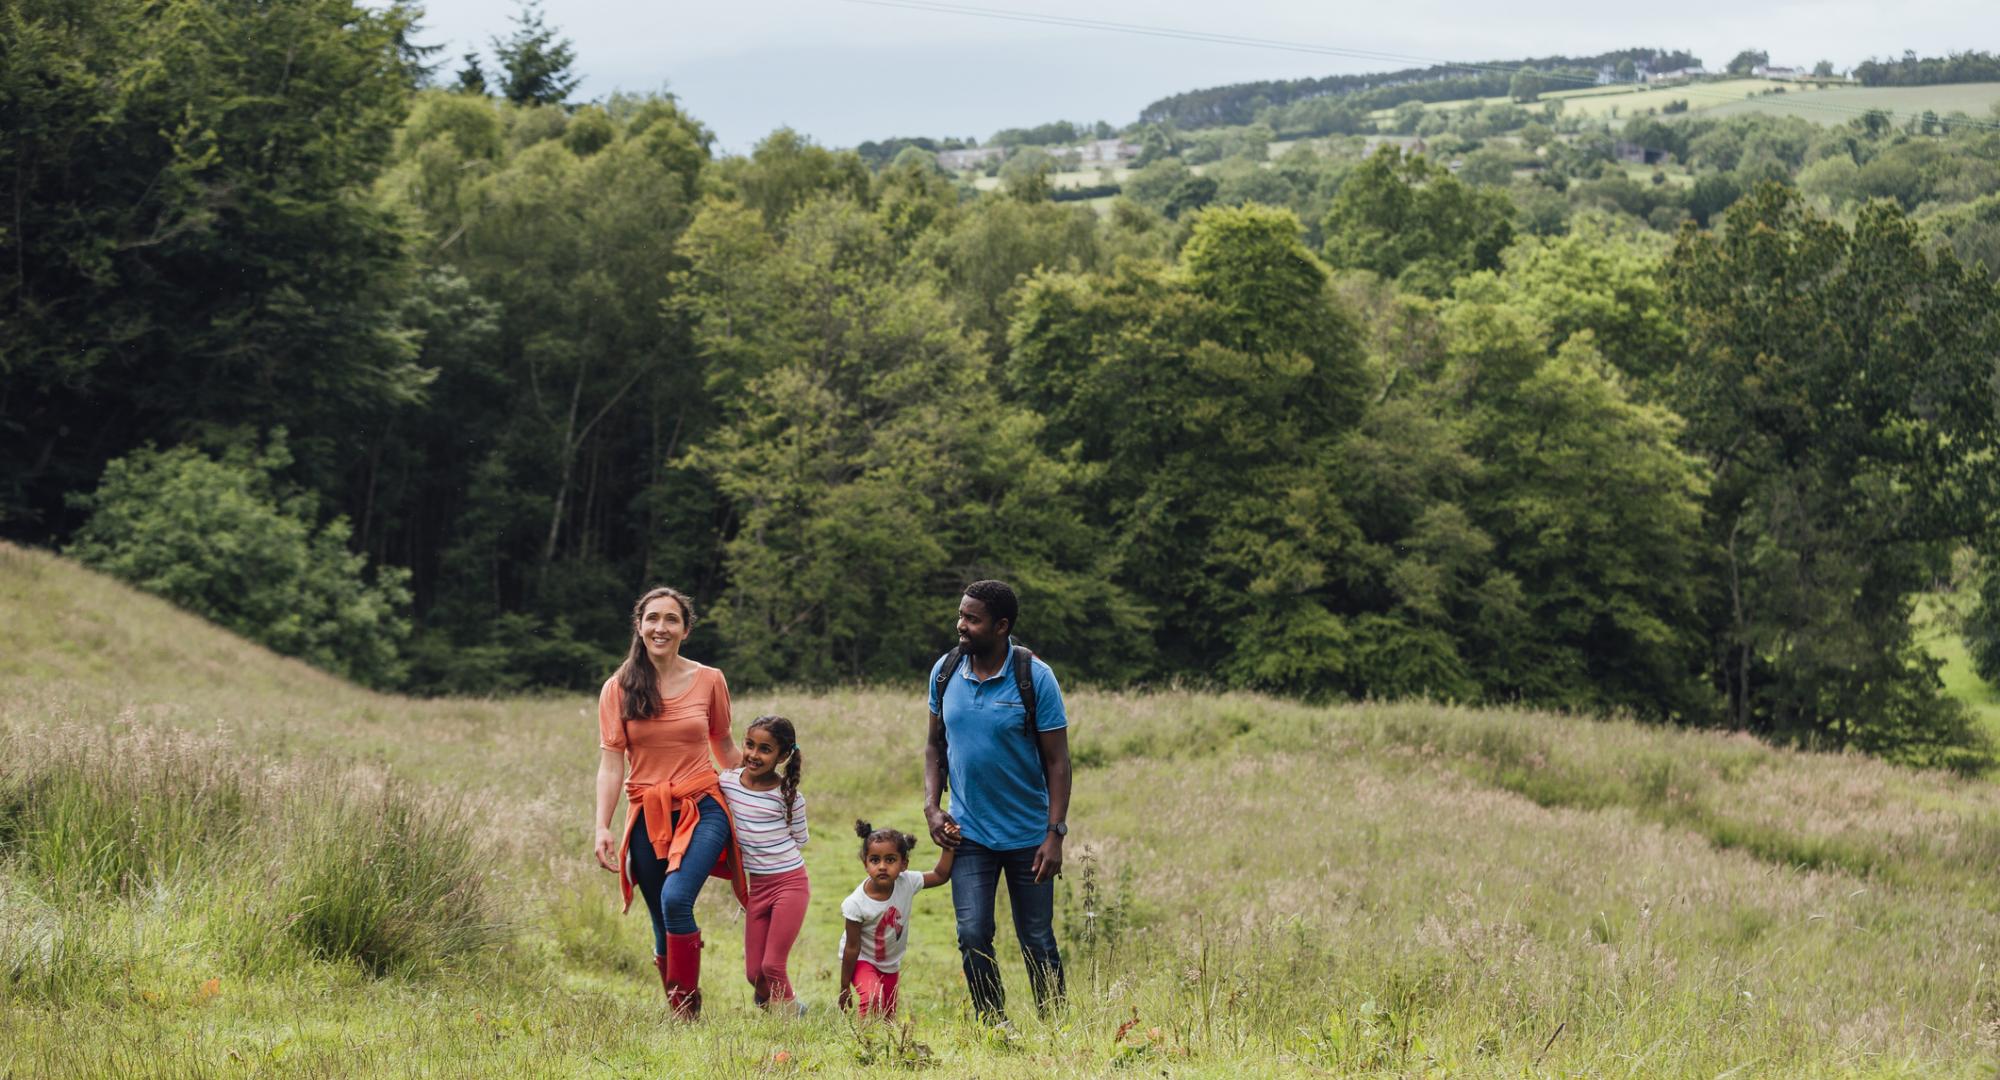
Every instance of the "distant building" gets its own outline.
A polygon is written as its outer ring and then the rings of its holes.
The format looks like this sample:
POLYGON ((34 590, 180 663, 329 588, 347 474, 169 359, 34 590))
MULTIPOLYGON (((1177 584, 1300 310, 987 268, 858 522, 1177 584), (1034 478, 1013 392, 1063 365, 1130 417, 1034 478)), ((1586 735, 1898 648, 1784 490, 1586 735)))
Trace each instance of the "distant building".
POLYGON ((1615 144, 1615 154, 1619 161, 1633 164, 1654 165, 1662 163, 1670 155, 1668 150, 1648 147, 1620 140, 1615 144))
POLYGON ((1142 152, 1141 145, 1119 138, 1110 138, 1090 141, 1076 149, 1078 165, 1089 165, 1117 166, 1137 158, 1142 152))
POLYGON ((1752 69, 1751 74, 1755 77, 1766 78, 1776 80, 1792 80, 1810 77, 1810 72, 1804 69, 1780 66, 1760 65, 1752 69))
POLYGON ((1652 83, 1669 83, 1685 81, 1705 75, 1705 70, 1699 67, 1686 67, 1667 71, 1648 73, 1645 80, 1652 83))
POLYGON ((991 146, 954 150, 940 151, 937 155, 939 166, 945 170, 954 172, 982 168, 988 163, 1004 160, 1007 154, 1007 147, 991 146))

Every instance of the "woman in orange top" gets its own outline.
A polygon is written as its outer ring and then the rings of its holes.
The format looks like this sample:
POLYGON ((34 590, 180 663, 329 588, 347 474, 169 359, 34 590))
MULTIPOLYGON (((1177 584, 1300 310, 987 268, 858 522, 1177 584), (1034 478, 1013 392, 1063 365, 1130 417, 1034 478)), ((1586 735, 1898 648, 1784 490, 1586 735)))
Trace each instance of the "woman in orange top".
POLYGON ((737 768, 741 757, 731 733, 728 691, 721 671, 679 655, 694 620, 690 601, 677 590, 661 587, 646 592, 634 607, 633 637, 626 660, 602 688, 599 708, 600 760, 597 777, 594 855, 601 866, 620 875, 625 908, 629 908, 635 883, 645 899, 655 932, 655 958, 670 1007, 677 1017, 698 1017, 701 935, 692 915, 695 901, 708 876, 730 877, 740 904, 748 895, 733 827, 720 787, 717 766, 737 768), (622 842, 613 836, 611 823, 621 782, 627 795, 628 811, 622 842))

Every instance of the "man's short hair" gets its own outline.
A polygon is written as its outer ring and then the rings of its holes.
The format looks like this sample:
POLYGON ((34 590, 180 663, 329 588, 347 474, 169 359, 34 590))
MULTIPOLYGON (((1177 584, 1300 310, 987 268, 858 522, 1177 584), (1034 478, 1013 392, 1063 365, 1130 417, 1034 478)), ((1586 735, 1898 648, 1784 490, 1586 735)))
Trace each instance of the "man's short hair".
POLYGON ((996 621, 1005 620, 1009 622, 1011 630, 1018 625, 1019 602, 1012 587, 1003 581, 989 579, 974 582, 964 589, 964 595, 981 602, 990 618, 996 621))

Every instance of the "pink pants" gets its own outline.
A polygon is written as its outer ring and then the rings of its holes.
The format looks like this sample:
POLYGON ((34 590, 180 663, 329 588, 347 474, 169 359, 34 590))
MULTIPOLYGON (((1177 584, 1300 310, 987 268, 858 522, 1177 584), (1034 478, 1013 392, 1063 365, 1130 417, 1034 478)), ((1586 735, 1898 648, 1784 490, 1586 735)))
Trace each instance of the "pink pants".
POLYGON ((886 1019, 894 1017, 898 1003, 899 972, 882 973, 867 961, 857 961, 853 981, 859 1016, 877 1015, 886 1019))
POLYGON ((749 902, 745 921, 745 971, 759 1002, 789 1000, 794 996, 787 972, 787 957, 799 935, 806 913, 810 892, 806 870, 802 867, 781 873, 748 875, 749 902))

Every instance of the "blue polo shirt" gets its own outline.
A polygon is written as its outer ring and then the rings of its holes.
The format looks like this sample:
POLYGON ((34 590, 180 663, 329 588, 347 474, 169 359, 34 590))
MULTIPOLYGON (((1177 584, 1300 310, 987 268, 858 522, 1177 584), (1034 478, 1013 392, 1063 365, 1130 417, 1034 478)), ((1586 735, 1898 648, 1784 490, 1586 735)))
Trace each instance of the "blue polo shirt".
MULTIPOLYGON (((970 657, 961 658, 957 671, 945 683, 941 713, 936 682, 943 656, 931 668, 929 708, 943 717, 947 739, 950 810, 966 838, 996 851, 1036 847, 1045 839, 1048 822, 1048 793, 1037 742, 1026 734, 1024 708, 1014 674, 1012 649, 999 672, 983 681, 973 678, 970 657)), ((1066 728, 1067 719, 1060 687, 1050 667, 1037 658, 1032 661, 1032 681, 1036 696, 1036 729, 1044 731, 1066 728)))

